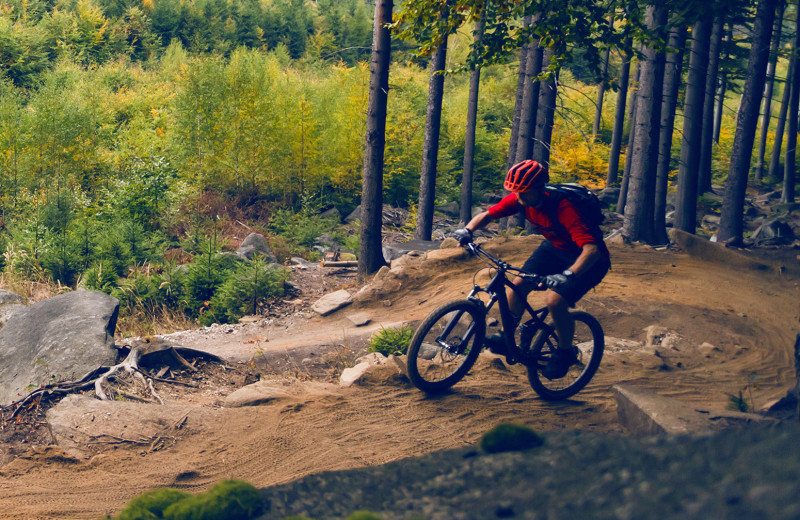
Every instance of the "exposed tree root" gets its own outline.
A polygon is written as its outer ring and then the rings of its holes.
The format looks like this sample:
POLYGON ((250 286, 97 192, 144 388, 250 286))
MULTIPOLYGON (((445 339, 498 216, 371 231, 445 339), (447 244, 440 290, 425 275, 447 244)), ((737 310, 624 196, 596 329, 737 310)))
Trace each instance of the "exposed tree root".
MULTIPOLYGON (((94 387, 95 395, 102 400, 111 400, 103 385, 109 386, 112 380, 118 379, 120 374, 128 374, 136 381, 140 382, 145 392, 150 394, 151 399, 117 389, 112 392, 116 395, 120 395, 126 398, 151 403, 158 402, 163 405, 164 401, 155 390, 153 381, 190 387, 197 387, 191 384, 158 377, 152 377, 139 367, 143 356, 151 355, 160 362, 168 360, 179 367, 194 372, 198 370, 193 364, 188 362, 176 349, 172 347, 153 353, 143 353, 139 347, 131 347, 123 361, 113 366, 101 366, 91 371, 81 378, 75 381, 65 381, 42 386, 8 407, 13 409, 10 419, 14 419, 19 415, 40 405, 43 399, 49 399, 88 389, 94 387)), ((220 360, 214 356, 208 356, 212 359, 220 360)))

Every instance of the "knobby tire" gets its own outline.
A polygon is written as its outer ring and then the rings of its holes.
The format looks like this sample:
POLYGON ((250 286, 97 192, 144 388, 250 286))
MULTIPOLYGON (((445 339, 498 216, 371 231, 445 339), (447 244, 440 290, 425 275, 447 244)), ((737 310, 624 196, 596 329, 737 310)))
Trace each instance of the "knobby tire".
POLYGON ((475 363, 482 347, 485 334, 486 321, 483 308, 474 302, 467 300, 457 300, 441 306, 432 312, 419 326, 412 339, 408 350, 407 365, 409 378, 416 387, 427 393, 440 393, 450 388, 465 376, 475 363), (448 327, 453 330, 445 337, 441 337, 448 327), (458 318, 457 323, 450 323, 454 318, 458 318))
POLYGON ((576 311, 571 313, 575 320, 576 337, 574 343, 581 351, 579 363, 571 367, 567 375, 563 378, 549 380, 541 374, 541 370, 553 349, 559 344, 555 331, 551 328, 546 335, 542 332, 534 341, 531 353, 536 360, 528 365, 528 376, 530 384, 539 396, 546 400, 561 400, 569 398, 583 389, 590 381, 598 369, 604 350, 604 334, 600 323, 590 314, 580 311, 576 311))

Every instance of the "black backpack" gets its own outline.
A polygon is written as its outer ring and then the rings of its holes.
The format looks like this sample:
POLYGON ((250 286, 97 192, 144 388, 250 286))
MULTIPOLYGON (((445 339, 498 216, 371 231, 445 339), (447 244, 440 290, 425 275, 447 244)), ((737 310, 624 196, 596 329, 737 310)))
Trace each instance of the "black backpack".
POLYGON ((601 203, 598 197, 589 189, 579 184, 573 183, 564 183, 560 184, 549 184, 545 186, 545 191, 557 199, 566 198, 577 208, 587 225, 594 225, 599 226, 605 221, 605 217, 602 211, 601 203))

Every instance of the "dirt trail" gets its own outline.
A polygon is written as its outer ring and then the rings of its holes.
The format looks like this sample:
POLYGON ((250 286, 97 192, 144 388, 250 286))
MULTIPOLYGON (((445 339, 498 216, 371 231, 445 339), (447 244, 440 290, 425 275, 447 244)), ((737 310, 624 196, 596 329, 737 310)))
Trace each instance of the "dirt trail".
MULTIPOLYGON (((510 420, 525 423, 540 431, 572 429, 620 433, 611 388, 616 383, 629 382, 694 403, 700 408, 724 408, 729 397, 750 385, 757 408, 783 395, 795 382, 790 350, 797 332, 800 297, 797 280, 768 272, 738 269, 681 254, 644 247, 612 245, 613 268, 602 285, 583 300, 580 307, 596 315, 608 336, 643 342, 647 325, 661 325, 678 336, 674 343, 658 357, 638 346, 611 346, 594 381, 572 400, 555 404, 540 400, 528 385, 525 372, 518 366, 507 367, 490 355, 483 355, 469 376, 446 395, 430 399, 415 389, 390 366, 373 372, 362 385, 344 389, 332 384, 304 382, 285 378, 274 382, 287 390, 288 396, 269 405, 246 408, 220 408, 191 412, 174 446, 150 453, 140 446, 108 449, 89 460, 72 459, 56 447, 39 448, 0 469, 0 515, 4 518, 97 518, 106 513, 116 513, 132 497, 155 487, 174 486, 199 492, 222 478, 241 478, 261 487, 284 483, 312 473, 372 465, 472 444, 497 422, 510 420)), ((374 325, 420 320, 437 304, 459 297, 468 290, 479 264, 454 251, 440 254, 435 262, 410 258, 402 274, 384 276, 366 296, 349 308, 328 317, 299 320, 288 330, 254 326, 224 337, 182 335, 184 346, 214 350, 232 358, 246 359, 258 349, 306 348, 316 342, 345 343, 359 332, 346 320, 347 313, 369 313, 374 325), (256 346, 253 336, 266 339, 256 346)), ((537 238, 499 240, 490 247, 508 261, 520 263, 537 238)))

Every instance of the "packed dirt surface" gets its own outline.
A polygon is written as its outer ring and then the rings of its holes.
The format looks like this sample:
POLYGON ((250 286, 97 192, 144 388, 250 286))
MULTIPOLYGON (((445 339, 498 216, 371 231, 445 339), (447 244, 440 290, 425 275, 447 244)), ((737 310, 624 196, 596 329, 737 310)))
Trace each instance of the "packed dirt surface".
MULTIPOLYGON (((708 260, 679 251, 611 243, 613 269, 601 285, 582 300, 578 306, 599 318, 609 339, 604 362, 588 387, 568 402, 542 401, 530 387, 523 367, 506 365, 497 357, 485 352, 472 372, 446 395, 429 397, 414 388, 391 364, 374 370, 360 384, 343 389, 334 381, 336 371, 353 360, 373 331, 400 323, 417 323, 439 304, 465 296, 482 264, 457 249, 437 251, 426 256, 408 256, 357 295, 353 304, 326 317, 314 316, 308 307, 320 294, 297 296, 294 312, 237 326, 223 326, 172 335, 170 339, 180 345, 212 352, 231 362, 228 379, 216 373, 217 384, 194 391, 161 392, 171 411, 163 413, 161 434, 143 432, 133 423, 115 423, 116 432, 84 442, 84 457, 62 446, 38 446, 0 468, 0 508, 2 518, 93 518, 116 513, 132 498, 155 487, 172 486, 199 493, 223 478, 241 478, 260 488, 280 484, 323 471, 370 466, 447 449, 475 445, 486 431, 504 420, 524 423, 539 431, 580 430, 601 433, 624 433, 618 423, 612 385, 626 382, 683 400, 702 410, 724 409, 739 392, 758 410, 785 395, 795 382, 792 348, 799 325, 800 292, 796 270, 754 270, 734 261, 708 260), (253 370, 284 392, 262 406, 237 408, 221 407, 224 397, 247 382, 253 370), (663 327, 654 344, 646 347, 647 326, 663 327), (358 328, 348 317, 357 314, 372 321, 358 328), (139 443, 118 440, 143 439, 139 443)), ((496 239, 485 247, 509 262, 521 264, 538 241, 538 237, 496 239)), ((78 430, 112 417, 114 404, 95 400, 96 406, 74 425, 78 430)), ((349 288, 355 295, 358 289, 352 277, 343 277, 325 289, 349 288)), ((297 277, 325 276, 312 268, 297 277)))

